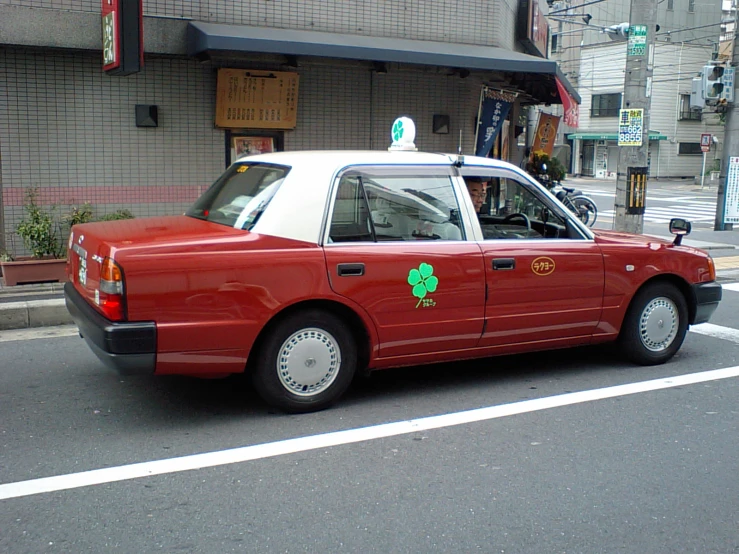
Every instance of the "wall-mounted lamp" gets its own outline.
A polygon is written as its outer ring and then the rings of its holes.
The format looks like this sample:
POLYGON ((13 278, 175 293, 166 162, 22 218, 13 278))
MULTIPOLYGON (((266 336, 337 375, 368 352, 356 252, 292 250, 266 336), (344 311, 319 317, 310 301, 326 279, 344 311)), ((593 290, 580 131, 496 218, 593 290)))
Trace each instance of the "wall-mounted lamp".
POLYGON ((450 134, 450 116, 445 114, 434 114, 433 119, 432 130, 434 134, 450 134))
POLYGON ((460 78, 464 79, 468 77, 470 75, 470 71, 468 69, 464 68, 460 69, 459 70, 459 74, 460 78))
POLYGON ((388 73, 387 66, 385 62, 380 62, 374 61, 376 62, 373 62, 374 71, 378 74, 386 74, 388 73))
POLYGON ((135 122, 137 127, 158 127, 158 109, 157 105, 137 105, 135 107, 135 122))
POLYGON ((283 65, 283 67, 291 69, 297 69, 298 67, 298 60, 297 56, 293 55, 285 55, 285 62, 283 65))

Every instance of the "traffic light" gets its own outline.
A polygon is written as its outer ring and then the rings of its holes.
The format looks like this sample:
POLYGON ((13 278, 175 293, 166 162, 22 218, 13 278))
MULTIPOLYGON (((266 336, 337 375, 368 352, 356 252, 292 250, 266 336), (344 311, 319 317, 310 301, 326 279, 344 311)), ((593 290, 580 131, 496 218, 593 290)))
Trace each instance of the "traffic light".
POLYGON ((725 68, 717 65, 707 65, 703 67, 702 79, 704 98, 707 102, 716 101, 720 99, 724 88, 722 78, 724 74, 725 68))

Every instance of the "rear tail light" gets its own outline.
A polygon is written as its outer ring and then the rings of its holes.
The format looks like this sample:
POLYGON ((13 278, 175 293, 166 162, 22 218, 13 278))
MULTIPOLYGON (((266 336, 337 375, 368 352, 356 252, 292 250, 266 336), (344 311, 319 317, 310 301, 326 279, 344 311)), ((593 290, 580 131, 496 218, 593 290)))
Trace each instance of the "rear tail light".
POLYGON ((714 281, 716 278, 716 272, 715 263, 712 257, 710 255, 708 258, 708 272, 709 278, 706 280, 710 281, 714 281))
POLYGON ((125 319, 124 299, 124 285, 123 274, 120 268, 116 262, 110 258, 106 257, 103 262, 101 269, 100 280, 100 295, 98 304, 108 319, 115 321, 120 321, 125 319))

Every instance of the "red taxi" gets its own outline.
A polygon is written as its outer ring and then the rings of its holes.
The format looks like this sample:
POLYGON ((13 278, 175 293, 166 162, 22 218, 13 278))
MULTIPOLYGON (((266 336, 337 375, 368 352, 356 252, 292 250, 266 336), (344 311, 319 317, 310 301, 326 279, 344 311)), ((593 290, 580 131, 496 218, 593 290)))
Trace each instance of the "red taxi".
POLYGON ((183 215, 74 225, 69 238, 67 306, 87 343, 102 362, 122 373, 176 374, 213 378, 248 371, 259 394, 270 404, 292 413, 322 409, 339 398, 359 371, 618 341, 623 352, 637 364, 660 364, 670 359, 681 346, 689 325, 707 321, 722 298, 712 259, 705 252, 679 244, 690 225, 681 219, 671 222, 676 241, 587 228, 542 186, 514 165, 492 159, 408 151, 408 139, 394 151, 279 152, 238 159, 183 215), (485 201, 478 214, 464 180, 477 177, 488 183, 485 201))

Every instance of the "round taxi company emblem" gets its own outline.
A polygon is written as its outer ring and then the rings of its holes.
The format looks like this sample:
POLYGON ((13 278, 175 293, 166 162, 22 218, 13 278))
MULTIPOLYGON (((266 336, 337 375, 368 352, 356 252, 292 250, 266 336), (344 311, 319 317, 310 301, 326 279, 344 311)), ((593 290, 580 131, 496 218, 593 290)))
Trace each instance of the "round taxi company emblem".
POLYGON ((555 264, 554 260, 548 257, 538 257, 532 261, 531 267, 533 272, 538 275, 543 276, 550 275, 555 269, 555 264))

